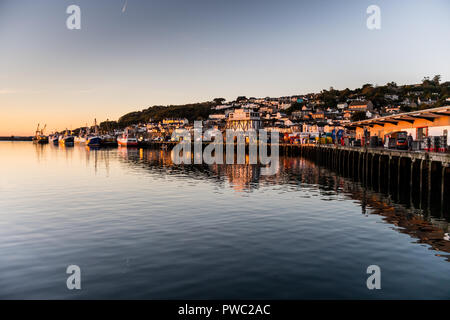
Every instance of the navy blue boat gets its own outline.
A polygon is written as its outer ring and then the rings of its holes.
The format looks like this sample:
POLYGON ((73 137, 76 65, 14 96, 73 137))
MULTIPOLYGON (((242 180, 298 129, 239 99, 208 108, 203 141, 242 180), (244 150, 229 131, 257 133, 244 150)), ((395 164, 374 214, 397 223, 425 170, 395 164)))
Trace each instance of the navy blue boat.
POLYGON ((93 137, 89 137, 87 141, 87 145, 90 147, 100 147, 101 143, 102 143, 102 139, 100 137, 96 136, 91 136, 93 137))

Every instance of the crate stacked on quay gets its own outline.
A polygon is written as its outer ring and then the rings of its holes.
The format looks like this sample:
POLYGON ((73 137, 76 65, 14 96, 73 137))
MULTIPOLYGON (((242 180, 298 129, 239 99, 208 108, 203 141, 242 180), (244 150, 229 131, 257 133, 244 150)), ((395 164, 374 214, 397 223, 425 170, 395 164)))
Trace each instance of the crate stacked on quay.
POLYGON ((447 152, 447 136, 444 135, 439 137, 440 139, 440 143, 439 147, 437 151, 440 152, 447 152))
POLYGON ((432 148, 431 145, 432 145, 431 141, 431 137, 426 137, 424 140, 424 147, 423 149, 428 152, 432 151, 431 148, 432 148))
POLYGON ((447 152, 447 137, 445 136, 435 136, 433 137, 427 137, 425 140, 425 146, 424 150, 430 152, 447 152))

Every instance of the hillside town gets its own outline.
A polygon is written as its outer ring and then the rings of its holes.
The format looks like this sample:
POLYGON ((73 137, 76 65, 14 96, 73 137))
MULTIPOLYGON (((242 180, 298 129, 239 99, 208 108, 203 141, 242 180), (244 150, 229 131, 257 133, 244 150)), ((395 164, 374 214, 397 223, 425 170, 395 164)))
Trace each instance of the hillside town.
MULTIPOLYGON (((323 92, 274 98, 268 97, 260 98, 240 96, 229 102, 222 98, 216 98, 213 102, 200 106, 207 109, 208 117, 200 116, 195 119, 167 117, 158 120, 149 117, 147 121, 133 124, 127 127, 143 140, 170 141, 175 130, 183 129, 193 130, 194 120, 202 120, 203 129, 214 128, 223 131, 227 129, 246 131, 252 129, 257 130, 263 128, 268 131, 280 132, 281 143, 303 144, 308 143, 337 143, 345 145, 358 146, 366 144, 377 146, 388 144, 386 137, 390 137, 393 133, 401 131, 413 139, 415 149, 432 149, 427 143, 447 149, 448 143, 446 137, 450 128, 450 98, 448 94, 450 86, 448 82, 439 85, 439 76, 435 76, 432 80, 426 78, 418 85, 398 86, 394 83, 389 83, 385 86, 378 87, 368 84, 357 90, 323 90, 323 92), (430 142, 426 137, 439 137, 430 142)), ((119 123, 126 121, 130 114, 119 119, 119 123)), ((141 116, 152 109, 142 110, 141 116)), ((118 129, 116 133, 121 134, 122 130, 118 129)))
MULTIPOLYGON (((94 125, 75 129, 55 132, 49 138, 55 142, 90 142, 94 145, 112 145, 116 143, 131 146, 155 142, 179 141, 180 137, 174 134, 186 129, 192 132, 194 127, 194 121, 201 121, 203 130, 209 129, 243 131, 265 129, 266 131, 279 133, 280 143, 293 144, 336 144, 358 147, 362 146, 400 148, 441 152, 449 149, 447 136, 450 129, 450 82, 440 83, 440 75, 430 79, 426 77, 420 84, 399 86, 393 82, 380 86, 366 84, 357 89, 336 90, 332 88, 316 93, 280 97, 276 98, 270 97, 261 98, 240 96, 233 101, 227 101, 223 98, 216 98, 209 102, 174 106, 156 106, 123 115, 118 121, 105 121, 99 124, 94 119, 94 125)), ((37 128, 35 140, 47 141, 43 131, 37 128)))

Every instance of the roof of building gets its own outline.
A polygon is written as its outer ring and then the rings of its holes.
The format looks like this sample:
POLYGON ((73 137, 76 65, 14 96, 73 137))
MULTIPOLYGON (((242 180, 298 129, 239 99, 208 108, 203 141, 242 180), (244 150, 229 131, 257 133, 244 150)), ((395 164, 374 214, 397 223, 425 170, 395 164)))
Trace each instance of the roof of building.
POLYGON ((413 123, 416 119, 424 119, 432 121, 436 118, 443 116, 450 116, 450 106, 440 107, 427 109, 416 111, 391 115, 375 118, 349 123, 348 126, 361 126, 377 124, 383 125, 386 123, 392 123, 396 124, 400 121, 405 121, 413 123))
POLYGON ((360 101, 353 101, 348 105, 351 106, 355 106, 368 105, 370 101, 362 100, 360 101))

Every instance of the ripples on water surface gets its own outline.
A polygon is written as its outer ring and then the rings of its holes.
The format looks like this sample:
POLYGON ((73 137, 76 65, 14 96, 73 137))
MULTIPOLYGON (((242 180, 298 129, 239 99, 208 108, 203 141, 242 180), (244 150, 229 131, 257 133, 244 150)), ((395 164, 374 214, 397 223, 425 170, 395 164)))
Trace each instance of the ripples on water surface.
POLYGON ((1 167, 0 188, 0 298, 129 298, 148 299, 184 298, 191 299, 216 298, 284 298, 289 299, 312 298, 450 298, 450 242, 443 239, 444 232, 448 232, 448 218, 415 215, 400 205, 390 204, 385 196, 364 190, 358 185, 308 161, 297 157, 280 159, 280 172, 275 176, 261 176, 258 166, 233 165, 221 166, 172 166, 168 152, 152 150, 130 149, 88 150, 84 147, 64 148, 49 145, 37 146, 27 142, 0 142, 1 167), (71 264, 80 265, 82 274, 82 291, 69 291, 66 287, 66 267, 71 264), (368 290, 366 286, 366 267, 373 264, 381 266, 382 290, 368 290))

